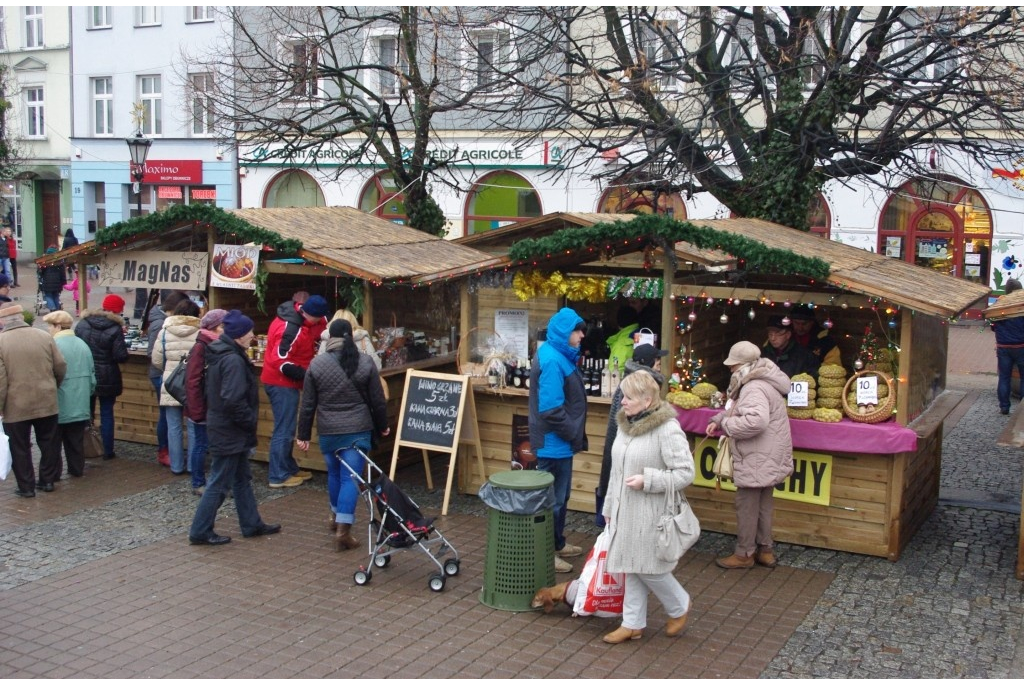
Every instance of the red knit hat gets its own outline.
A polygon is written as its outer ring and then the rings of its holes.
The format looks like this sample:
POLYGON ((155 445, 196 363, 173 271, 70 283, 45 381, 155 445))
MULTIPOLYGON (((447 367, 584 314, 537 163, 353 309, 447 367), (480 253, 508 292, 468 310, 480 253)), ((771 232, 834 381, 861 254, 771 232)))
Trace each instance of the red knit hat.
POLYGON ((125 300, 119 296, 114 294, 108 294, 102 301, 102 308, 107 311, 118 314, 123 313, 125 306, 125 300))

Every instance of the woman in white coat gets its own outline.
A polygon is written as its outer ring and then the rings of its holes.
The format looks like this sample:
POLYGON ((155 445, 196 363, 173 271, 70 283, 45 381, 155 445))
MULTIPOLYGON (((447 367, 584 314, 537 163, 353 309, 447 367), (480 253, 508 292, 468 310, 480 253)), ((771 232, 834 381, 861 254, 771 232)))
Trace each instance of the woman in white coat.
POLYGON ((612 463, 608 489, 602 513, 611 536, 606 567, 611 573, 626 573, 622 625, 602 638, 606 643, 616 644, 641 638, 646 625, 648 594, 653 591, 669 616, 665 633, 673 637, 685 630, 690 604, 690 596, 672 574, 677 563, 658 560, 656 553, 656 525, 664 510, 666 489, 681 490, 694 480, 694 461, 674 409, 660 399, 660 387, 650 374, 633 373, 622 380, 622 407, 617 416, 618 432, 612 447, 612 463))
POLYGON ((176 305, 171 315, 164 319, 162 328, 156 337, 152 357, 153 365, 163 370, 159 401, 159 405, 165 409, 168 426, 168 447, 171 472, 175 475, 183 475, 189 473, 184 444, 183 419, 183 406, 167 392, 163 385, 191 350, 197 338, 201 323, 199 306, 190 299, 184 299, 176 305))

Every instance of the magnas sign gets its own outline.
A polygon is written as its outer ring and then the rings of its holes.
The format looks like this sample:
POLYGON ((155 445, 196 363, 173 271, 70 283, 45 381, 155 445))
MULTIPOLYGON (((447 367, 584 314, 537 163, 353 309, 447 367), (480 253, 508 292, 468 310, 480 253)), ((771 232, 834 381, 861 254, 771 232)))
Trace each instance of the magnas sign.
POLYGON ((100 265, 99 286, 166 288, 181 290, 206 290, 209 265, 209 255, 205 252, 178 252, 132 251, 130 252, 111 252, 104 255, 100 265))

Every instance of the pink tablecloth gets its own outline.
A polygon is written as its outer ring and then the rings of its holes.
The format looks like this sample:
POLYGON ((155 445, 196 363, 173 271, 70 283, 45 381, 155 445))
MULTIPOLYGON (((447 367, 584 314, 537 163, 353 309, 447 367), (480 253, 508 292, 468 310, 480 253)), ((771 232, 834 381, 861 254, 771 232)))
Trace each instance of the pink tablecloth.
MULTIPOLYGON (((916 451, 917 433, 893 421, 877 424, 858 423, 845 418, 840 423, 828 423, 811 420, 790 420, 791 430, 794 448, 816 451, 879 454, 885 454, 916 451)), ((705 408, 688 410, 676 407, 680 425, 685 432, 703 435, 710 418, 722 410, 705 408)))

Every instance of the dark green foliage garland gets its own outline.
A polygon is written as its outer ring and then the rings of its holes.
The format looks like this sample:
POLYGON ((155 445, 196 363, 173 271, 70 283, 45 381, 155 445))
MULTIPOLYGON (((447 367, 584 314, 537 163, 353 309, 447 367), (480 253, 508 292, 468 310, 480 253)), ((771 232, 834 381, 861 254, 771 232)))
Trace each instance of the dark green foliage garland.
POLYGON ((716 249, 746 261, 746 270, 759 272, 802 276, 819 280, 827 278, 830 273, 829 264, 822 259, 798 255, 788 250, 770 247, 745 237, 675 220, 662 215, 643 215, 627 222, 619 221, 564 229, 544 238, 524 239, 517 242, 510 248, 509 255, 512 260, 525 262, 561 253, 580 251, 607 246, 612 251, 625 242, 645 237, 653 238, 656 243, 686 241, 701 249, 716 249))
POLYGON ((279 255, 292 255, 302 248, 301 241, 283 238, 277 233, 257 227, 213 205, 195 204, 191 205, 174 205, 163 211, 119 222, 96 232, 96 243, 100 245, 109 245, 147 234, 156 233, 191 223, 201 223, 213 225, 223 240, 231 235, 232 242, 261 244, 269 248, 279 255))

